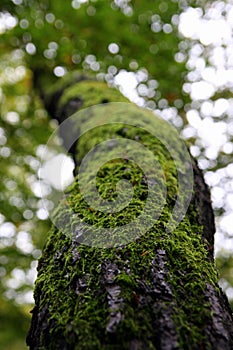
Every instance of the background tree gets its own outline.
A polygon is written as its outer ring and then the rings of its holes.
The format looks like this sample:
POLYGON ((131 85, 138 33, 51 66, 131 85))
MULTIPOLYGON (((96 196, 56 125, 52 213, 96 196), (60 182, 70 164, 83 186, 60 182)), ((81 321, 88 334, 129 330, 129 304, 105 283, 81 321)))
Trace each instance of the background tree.
MULTIPOLYGON (((4 176, 1 192, 5 203, 1 208, 2 218, 1 234, 2 240, 2 289, 6 298, 3 305, 7 307, 9 299, 22 304, 30 291, 33 278, 34 259, 40 254, 39 249, 44 241, 43 234, 39 237, 38 232, 47 232, 47 222, 41 222, 38 228, 38 218, 43 219, 46 215, 41 206, 40 198, 34 198, 38 193, 36 175, 39 165, 36 157, 41 153, 42 145, 46 143, 53 124, 48 125, 47 115, 38 98, 38 94, 31 90, 33 78, 32 71, 45 80, 45 85, 75 69, 94 72, 99 80, 105 80, 110 84, 120 83, 123 71, 135 73, 138 94, 142 97, 136 98, 138 103, 153 109, 160 109, 164 118, 183 130, 184 137, 193 139, 202 132, 197 127, 198 117, 193 111, 200 113, 200 120, 209 120, 205 127, 211 127, 209 114, 214 113, 227 122, 231 116, 230 80, 231 62, 229 58, 224 71, 230 79, 216 84, 205 102, 195 97, 195 83, 201 82, 200 67, 204 64, 218 72, 216 60, 213 51, 219 50, 218 61, 225 54, 226 39, 220 38, 217 44, 202 39, 195 33, 194 41, 185 39, 178 31, 178 27, 181 23, 179 15, 192 6, 197 19, 212 19, 216 15, 218 19, 226 18, 226 23, 231 23, 230 2, 170 2, 168 6, 165 2, 119 1, 112 2, 100 1, 96 2, 74 1, 65 4, 46 1, 28 3, 21 1, 5 2, 1 2, 3 33, 1 43, 1 63, 2 103, 1 154, 3 158, 2 169, 4 176), (223 98, 228 100, 228 107, 224 108, 223 98), (191 126, 187 126, 186 113, 191 126), (106 20, 110 15, 111 21, 106 20)), ((219 144, 218 163, 211 153, 211 147, 199 138, 191 149, 195 155, 200 155, 200 166, 212 171, 207 173, 210 184, 219 184, 220 175, 224 177, 225 187, 229 189, 229 180, 232 175, 231 169, 228 165, 231 152, 231 124, 224 134, 224 147, 219 144)), ((219 196, 215 194, 215 205, 220 208, 224 202, 217 200, 219 196)), ((221 190, 218 185, 214 193, 221 194, 221 190)), ((133 79, 133 74, 128 73, 127 80, 133 79)), ((217 128, 224 128, 222 124, 217 122, 217 128)), ((230 209, 226 200, 226 210, 230 209)), ((224 268, 228 264, 224 260, 224 268)))

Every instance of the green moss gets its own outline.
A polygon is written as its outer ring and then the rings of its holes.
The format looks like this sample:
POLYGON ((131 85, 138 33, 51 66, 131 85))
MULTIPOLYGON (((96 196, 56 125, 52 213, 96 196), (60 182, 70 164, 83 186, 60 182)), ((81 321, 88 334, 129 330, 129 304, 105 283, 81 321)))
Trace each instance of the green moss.
POLYGON ((166 266, 169 272, 167 279, 173 293, 172 315, 179 337, 180 349, 188 349, 187 344, 193 349, 194 344, 199 344, 203 337, 203 330, 211 317, 208 303, 203 297, 207 282, 216 285, 217 279, 216 274, 206 255, 206 251, 197 232, 193 233, 186 219, 176 231, 169 235, 163 233, 159 227, 153 229, 148 234, 120 249, 101 249, 89 247, 82 245, 74 249, 69 234, 65 235, 55 229, 51 233, 50 239, 53 243, 53 251, 49 243, 43 254, 43 269, 38 277, 36 290, 42 289, 42 295, 45 301, 50 300, 49 309, 56 326, 51 331, 51 336, 54 342, 61 332, 73 344, 77 343, 77 349, 106 349, 100 339, 105 339, 107 344, 110 335, 106 333, 106 327, 111 310, 107 303, 107 292, 101 285, 102 274, 101 266, 106 260, 113 261, 117 264, 119 271, 113 282, 120 286, 123 303, 122 310, 124 318, 120 323, 117 330, 117 336, 116 349, 127 349, 129 340, 135 337, 139 339, 148 339, 147 347, 155 350, 150 339, 154 331, 153 327, 155 314, 151 312, 150 306, 141 307, 135 304, 134 295, 141 299, 139 282, 142 278, 149 289, 151 284, 151 273, 152 261, 156 256, 157 249, 164 249, 167 257, 166 266), (76 294, 75 289, 79 281, 86 279, 87 283, 82 291, 76 294), (64 247, 68 249, 59 256, 59 264, 55 260, 56 251, 61 252, 64 247), (79 255, 78 261, 74 265, 73 261, 76 249, 79 255))
MULTIPOLYGON (((169 152, 160 140, 153 138, 146 130, 128 125, 117 124, 93 129, 81 137, 77 146, 76 161, 80 163, 87 152, 102 141, 114 137, 119 140, 124 138, 135 140, 151 150, 160 164, 165 177, 161 177, 159 168, 152 176, 158 185, 154 191, 154 210, 161 203, 163 196, 162 187, 166 184, 167 191, 166 202, 159 218, 145 234, 139 237, 132 236, 131 242, 124 245, 124 236, 129 237, 131 233, 123 230, 120 247, 116 244, 118 236, 113 234, 109 237, 101 237, 105 248, 91 247, 84 244, 92 237, 92 243, 97 244, 99 240, 94 228, 113 228, 125 225, 138 217, 144 208, 148 192, 147 183, 142 170, 130 160, 114 158, 114 152, 109 154, 109 159, 97 172, 97 186, 100 197, 114 202, 117 197, 116 186, 120 179, 127 179, 134 188, 134 193, 129 205, 121 211, 106 214, 91 207, 82 196, 79 189, 78 178, 68 190, 65 199, 54 213, 54 219, 59 225, 63 224, 63 231, 53 226, 42 257, 35 292, 36 299, 40 299, 40 310, 48 304, 50 319, 50 342, 46 349, 56 349, 55 343, 63 335, 70 348, 80 350, 105 349, 128 349, 132 339, 138 342, 139 348, 156 349, 157 338, 163 319, 163 315, 169 313, 178 337, 179 349, 199 349, 201 343, 208 350, 208 341, 202 335, 211 318, 210 308, 205 297, 206 284, 213 284, 217 289, 217 277, 215 269, 209 258, 202 240, 202 227, 197 223, 198 212, 192 202, 185 217, 178 227, 170 233, 166 231, 166 224, 170 219, 178 189, 176 166, 169 152), (75 212, 86 223, 92 226, 92 231, 77 229, 79 220, 75 220, 75 212), (109 333, 107 326, 114 316, 117 332, 109 333), (110 292, 111 288, 118 288, 119 296, 115 293, 115 298, 119 298, 116 306, 110 292), (71 223, 66 219, 74 215, 71 223), (111 266, 110 273, 107 266, 111 266)), ((78 92, 84 101, 83 108, 95 103, 100 103, 105 97, 110 101, 114 100, 115 92, 104 88, 100 83, 84 82, 79 84, 78 92)), ((61 100, 62 104, 77 94, 76 88, 71 87, 61 100)), ((85 174, 86 189, 88 193, 90 181, 95 174, 90 171, 85 174)), ((167 135, 164 123, 156 119, 162 134, 167 135)), ((98 162, 98 155, 93 160, 93 170, 98 162)), ((179 158, 182 166, 182 154, 179 158)), ((175 150, 179 156, 180 149, 175 150)), ((170 134, 169 138, 176 137, 170 134)))
POLYGON ((116 102, 126 102, 128 101, 124 96, 120 94, 118 90, 109 88, 104 82, 93 81, 85 80, 71 86, 65 90, 59 103, 60 106, 64 106, 68 102, 74 98, 80 98, 83 102, 82 108, 86 108, 103 103, 116 102))

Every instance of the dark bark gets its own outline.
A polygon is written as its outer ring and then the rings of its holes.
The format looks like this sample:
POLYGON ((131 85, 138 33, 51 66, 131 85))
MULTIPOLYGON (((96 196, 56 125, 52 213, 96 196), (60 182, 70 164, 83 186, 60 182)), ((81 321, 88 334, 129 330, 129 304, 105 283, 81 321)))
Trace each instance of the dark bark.
MULTIPOLYGON (((101 248, 89 247, 53 226, 38 266, 38 277, 35 290, 35 302, 30 330, 26 342, 31 349, 81 349, 88 350, 97 349, 138 350, 145 349, 168 350, 176 349, 191 350, 199 349, 228 350, 233 349, 233 324, 232 314, 227 299, 217 284, 217 276, 213 261, 213 251, 215 226, 209 191, 195 161, 193 160, 194 185, 193 196, 186 216, 174 232, 166 233, 166 212, 162 213, 161 218, 145 235, 128 244, 113 248, 101 248)), ((85 103, 85 97, 78 93, 62 105, 58 103, 65 90, 61 89, 46 99, 46 106, 52 116, 61 122, 85 103)), ((83 153, 80 145, 76 144, 70 150, 78 167, 79 162, 77 152, 83 153)), ((66 199, 79 197, 78 189, 72 188, 66 199)), ((172 190, 168 185, 168 208, 174 201, 172 190)), ((64 211, 63 220, 67 211, 62 204, 56 216, 64 211)), ((168 151, 164 148, 162 152, 169 163, 168 151)), ((127 214, 124 210, 120 219, 116 216, 116 220, 123 220, 127 214)), ((73 205, 82 208, 80 203, 72 200, 73 205)), ((98 139, 98 130, 90 136, 98 139)), ((142 133, 142 142, 147 142, 146 136, 142 133)), ((68 135, 63 135, 65 146, 68 135)), ((91 138, 87 136, 85 146, 91 138)), ((69 225, 64 230, 70 230, 69 225)), ((77 237, 83 234, 79 231, 77 237)), ((108 96, 107 101, 111 102, 108 96)))

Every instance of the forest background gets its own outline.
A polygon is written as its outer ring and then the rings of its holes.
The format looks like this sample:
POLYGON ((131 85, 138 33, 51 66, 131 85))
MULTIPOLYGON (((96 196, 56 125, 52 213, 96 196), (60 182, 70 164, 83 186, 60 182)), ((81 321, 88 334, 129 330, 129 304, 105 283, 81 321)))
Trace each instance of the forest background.
POLYGON ((117 88, 131 100, 140 106, 153 110, 177 129, 182 137, 189 142, 191 152, 204 172, 206 182, 210 187, 216 219, 215 251, 216 261, 219 271, 219 282, 232 303, 233 297, 233 166, 232 162, 233 142, 233 1, 200 1, 178 0, 165 1, 93 0, 53 1, 17 0, 7 1, 1 0, 0 5, 0 148, 1 162, 0 175, 2 180, 0 184, 0 300, 0 346, 5 349, 26 349, 25 340, 30 320, 30 310, 33 304, 33 286, 36 276, 36 267, 50 224, 48 209, 53 210, 53 203, 48 196, 56 190, 64 190, 53 180, 53 175, 48 179, 43 178, 41 169, 53 169, 65 160, 66 174, 64 180, 64 187, 72 181, 72 161, 56 140, 43 159, 45 146, 50 136, 57 127, 56 121, 50 119, 42 104, 38 93, 33 87, 34 72, 43 72, 54 75, 54 82, 76 71, 91 73, 97 79, 117 88), (41 187, 48 198, 41 198, 41 187))

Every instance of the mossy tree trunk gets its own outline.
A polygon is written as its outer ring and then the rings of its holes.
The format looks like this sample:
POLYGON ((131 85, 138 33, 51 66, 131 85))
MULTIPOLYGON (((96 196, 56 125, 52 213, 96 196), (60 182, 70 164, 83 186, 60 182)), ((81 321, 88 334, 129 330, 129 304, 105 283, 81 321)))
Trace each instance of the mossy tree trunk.
MULTIPOLYGON (((134 194, 127 208, 109 213, 91 208, 81 194, 77 178, 66 194, 53 215, 53 221, 59 224, 52 226, 38 268, 38 276, 35 289, 35 303, 31 326, 26 342, 31 349, 124 350, 159 349, 164 350, 175 349, 194 350, 205 349, 222 350, 233 349, 233 329, 232 314, 226 298, 218 286, 218 279, 213 260, 214 220, 208 189, 204 182, 202 174, 192 159, 194 179, 192 198, 184 218, 173 230, 166 230, 166 225, 170 219, 179 188, 176 165, 173 158, 163 143, 140 127, 123 124, 119 115, 120 123, 108 126, 106 117, 103 125, 86 132, 70 147, 69 140, 74 129, 81 126, 71 124, 70 133, 63 133, 64 144, 68 145, 75 161, 77 175, 84 156, 96 145, 107 139, 136 141, 151 151, 161 166, 164 178, 157 169, 157 177, 148 179, 158 183, 152 189, 156 207, 163 196, 162 189, 164 180, 166 185, 166 200, 158 218, 145 233, 137 237, 129 232, 123 232, 120 245, 114 237, 114 228, 127 225, 141 214, 148 196, 148 184, 139 165, 134 163, 130 157, 121 159, 114 156, 99 169, 96 182, 100 196, 110 203, 117 199, 116 186, 120 179, 128 180, 134 188, 134 194), (113 229, 101 246, 97 244, 98 240, 94 228, 109 228, 113 229), (76 213, 94 229, 90 233, 74 221, 70 223, 69 218, 76 213), (124 234, 131 238, 124 243, 124 234), (91 236, 93 244, 89 244, 91 236)), ((77 110, 99 104, 107 104, 111 102, 126 102, 117 90, 108 88, 105 84, 78 76, 71 84, 66 84, 48 95, 43 93, 45 105, 52 117, 62 122, 77 110)), ((165 123, 153 115, 133 106, 131 113, 141 114, 142 120, 145 112, 150 114, 161 135, 170 139, 173 135, 166 135, 165 123)), ((85 181, 87 189, 93 176, 92 172, 87 172, 85 181)), ((90 108, 86 116, 91 124, 94 111, 90 108)), ((109 146, 111 152, 118 146, 112 142, 109 146)), ((181 168, 183 159, 177 150, 181 168)))

